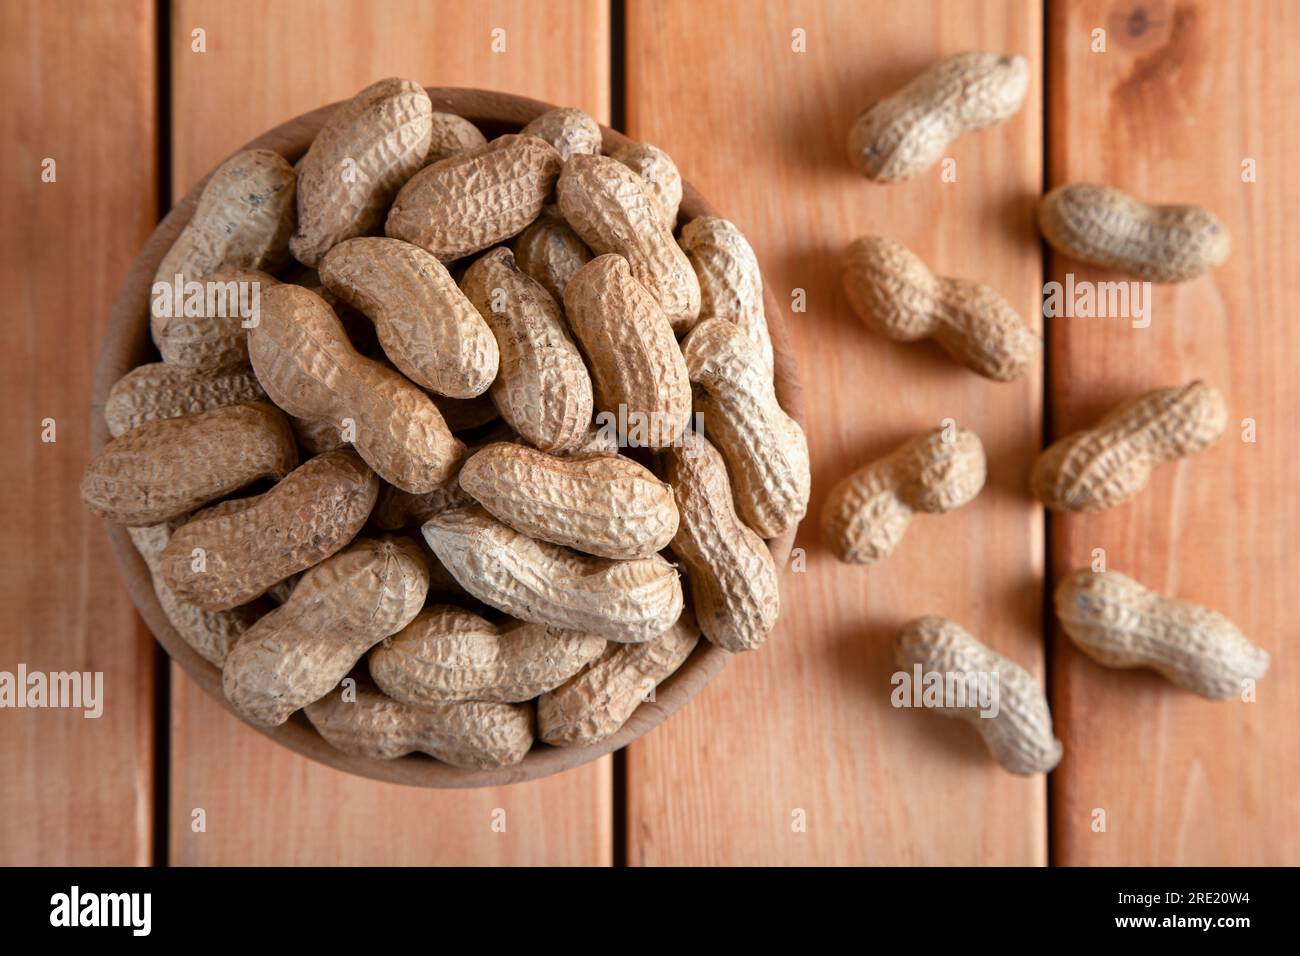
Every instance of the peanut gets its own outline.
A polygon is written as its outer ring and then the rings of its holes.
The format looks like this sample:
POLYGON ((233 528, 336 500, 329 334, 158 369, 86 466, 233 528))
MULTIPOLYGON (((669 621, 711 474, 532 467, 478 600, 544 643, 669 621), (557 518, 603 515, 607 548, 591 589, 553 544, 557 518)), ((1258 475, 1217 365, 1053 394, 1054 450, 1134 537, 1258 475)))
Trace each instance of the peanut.
POLYGON ((333 692, 306 707, 306 715, 324 739, 343 753, 375 759, 393 759, 415 752, 425 753, 452 766, 468 769, 491 769, 520 763, 534 743, 532 706, 478 701, 450 702, 417 707, 393 701, 367 684, 357 684, 355 700, 346 700, 340 692, 333 692))
POLYGON ((258 321, 261 290, 277 284, 277 280, 265 272, 252 269, 220 269, 206 275, 203 286, 204 305, 200 315, 175 315, 157 323, 154 337, 164 363, 189 369, 213 371, 247 365, 247 329, 258 321))
POLYGON ((914 437, 884 457, 868 464, 843 479, 832 490, 823 509, 823 538, 841 561, 867 565, 890 555, 897 546, 915 513, 943 514, 973 500, 985 484, 987 461, 982 443, 974 432, 964 429, 949 430, 941 427, 914 437))
POLYGON ((247 403, 265 399, 265 394, 250 368, 230 368, 212 372, 198 372, 163 363, 150 363, 136 367, 112 386, 104 407, 104 415, 111 437, 117 437, 143 423, 195 414, 228 405, 247 403))
POLYGON ((688 425, 691 412, 691 391, 687 368, 668 319, 644 286, 634 279, 626 259, 615 255, 601 255, 589 262, 573 278, 564 292, 567 318, 590 363, 596 408, 640 428, 636 444, 652 447, 670 446, 688 425))
POLYGON ((575 154, 597 154, 601 151, 602 137, 599 125, 586 112, 573 108, 556 108, 541 114, 522 128, 521 135, 537 137, 547 142, 556 149, 562 160, 566 162, 575 154))
POLYGON ((609 645, 601 657, 559 687, 542 695, 537 702, 538 737, 553 746, 581 746, 595 744, 611 736, 623 727, 643 701, 648 700, 654 688, 674 673, 685 661, 698 643, 699 630, 687 611, 666 633, 647 642, 633 645, 609 645))
POLYGON ((207 610, 226 610, 248 602, 281 580, 313 566, 340 550, 360 531, 370 513, 378 492, 378 479, 352 450, 330 452, 303 464, 267 492, 248 501, 235 513, 200 512, 174 533, 161 558, 161 573, 166 584, 179 598, 207 610), (200 548, 205 558, 197 570, 192 554, 200 548))
POLYGON ((347 447, 349 443, 344 440, 342 429, 331 421, 320 421, 290 417, 290 423, 302 458, 309 458, 347 447))
POLYGON ((612 427, 589 425, 581 444, 570 451, 558 453, 570 457, 597 455, 617 456, 620 452, 620 448, 616 429, 612 427))
POLYGON ((434 606, 420 613, 408 626, 369 651, 368 670, 382 691, 400 702, 421 706, 447 701, 477 700, 513 703, 528 701, 556 687, 599 657, 607 645, 602 637, 516 621, 499 627, 468 611, 453 606, 434 606))
POLYGON ((672 489, 660 482, 649 470, 627 458, 604 455, 576 458, 558 458, 522 445, 497 441, 470 455, 460 473, 460 487, 500 521, 531 537, 601 557, 627 559, 649 557, 668 545, 678 527, 678 512, 672 489))
POLYGON ((91 511, 115 523, 131 526, 154 525, 174 518, 263 478, 282 478, 297 464, 297 452, 287 419, 265 401, 224 406, 187 416, 147 422, 108 442, 86 468, 81 485, 81 499, 91 511))
POLYGON ((1225 699, 1240 694, 1247 683, 1263 677, 1271 662, 1268 654, 1248 640, 1228 618, 1206 607, 1158 595, 1117 571, 1095 573, 1086 569, 1069 574, 1056 586, 1055 610, 1065 632, 1080 649, 1103 666, 1118 668, 1150 667, 1178 686, 1210 699, 1225 699))
POLYGON ((652 145, 643 143, 632 143, 611 154, 613 158, 629 168, 642 179, 659 209, 662 219, 671 232, 675 227, 683 190, 681 176, 674 162, 666 152, 652 145))
POLYGON ((226 611, 207 611, 179 599, 165 583, 161 575, 161 556, 169 540, 174 522, 150 526, 128 528, 128 533, 150 572, 156 597, 168 621, 183 640, 207 661, 220 668, 230 649, 271 607, 268 602, 260 599, 226 611))
POLYGON ((1184 282, 1224 264, 1231 250, 1231 236, 1222 221, 1212 213, 1195 205, 1151 205, 1110 186, 1077 183, 1055 188, 1041 199, 1038 211, 1038 225, 1046 241, 1058 251, 1083 262, 1128 273, 1139 279, 1165 283, 1184 282))
MULTIPOLYGON (((159 264, 153 283, 173 284, 178 274, 184 282, 196 281, 220 269, 276 269, 288 259, 287 246, 294 224, 295 172, 282 156, 269 150, 250 150, 230 157, 215 170, 201 194, 192 217, 159 264)), ((169 319, 155 315, 150 319, 154 341, 158 343, 169 319)))
POLYGON ((776 397, 770 372, 756 349, 740 327, 719 318, 701 322, 685 339, 682 346, 691 382, 697 384, 696 411, 702 415, 709 439, 722 453, 731 482, 736 507, 744 522, 765 538, 776 537, 795 525, 805 515, 810 491, 810 473, 807 442, 801 426, 784 412, 776 397))
POLYGON ((581 354, 571 338, 561 310, 543 287, 518 270, 509 249, 498 248, 477 259, 461 280, 462 289, 495 336, 501 355, 499 373, 488 393, 505 421, 528 441, 543 451, 558 452, 573 448, 581 442, 592 419, 592 384, 581 354))
POLYGON ((591 252, 557 212, 545 212, 518 236, 514 244, 514 254, 519 269, 542 285, 557 303, 563 301, 564 291, 572 277, 592 258, 591 252))
POLYGON ((477 599, 520 620, 599 635, 616 642, 635 643, 650 640, 667 630, 683 611, 682 587, 675 568, 659 556, 625 561, 583 556, 555 545, 531 539, 490 516, 481 506, 442 512, 421 528, 428 545, 461 585, 477 599))
POLYGON ((765 641, 776 622, 781 607, 775 563, 763 539, 737 517, 722 456, 702 436, 687 431, 680 446, 666 451, 666 470, 682 519, 670 547, 685 566, 699 629, 712 643, 733 652, 755 649, 765 641))
POLYGON ((974 674, 995 679, 996 715, 983 716, 979 702, 954 700, 945 693, 943 705, 937 708, 943 716, 960 718, 971 724, 980 734, 993 756, 1011 773, 1024 775, 1051 771, 1062 757, 1061 743, 1053 737, 1050 709, 1040 686, 1026 670, 983 645, 952 620, 930 615, 905 624, 896 639, 896 662, 901 667, 921 670, 924 675, 935 674, 942 680, 954 675, 959 680, 974 674))
POLYGON ((848 247, 842 278, 852 308, 871 330, 901 343, 933 338, 955 359, 985 377, 1004 383, 1023 377, 1041 351, 1040 339, 995 290, 968 279, 935 276, 916 255, 896 240, 869 236, 857 239, 848 247))
POLYGON ((363 357, 352 348, 336 315, 318 295, 297 286, 279 285, 263 295, 262 320, 249 336, 250 360, 261 384, 273 401, 291 415, 312 420, 352 421, 355 427, 354 448, 384 480, 414 493, 429 491, 455 474, 464 446, 451 435, 433 403, 415 385, 378 362, 363 357))
POLYGON ((769 370, 774 366, 773 349, 766 320, 762 278, 752 246, 730 221, 710 216, 696 218, 683 227, 679 242, 695 270, 701 289, 700 321, 715 318, 726 319, 741 328, 760 353, 769 370))
POLYGON ((537 218, 553 190, 562 162, 553 147, 534 136, 504 135, 484 145, 438 161, 417 173, 402 187, 387 217, 386 235, 418 245, 445 262, 466 256, 497 244, 517 234, 537 218))
POLYGON ((459 153, 485 145, 487 141, 482 132, 471 122, 455 114, 434 111, 431 115, 431 132, 429 152, 424 163, 430 164, 459 153))
POLYGON ((385 530, 413 527, 417 528, 434 516, 448 510, 475 505, 475 500, 459 485, 459 468, 464 468, 464 461, 477 450, 496 440, 508 440, 514 437, 508 428, 493 429, 484 439, 469 448, 456 473, 431 491, 419 494, 413 494, 382 482, 377 502, 371 517, 376 526, 385 530))
POLYGON ((1089 430, 1076 431, 1056 441, 1040 455, 1033 468, 1030 482, 1035 496, 1053 511, 1095 511, 1113 507, 1137 495, 1146 485, 1153 470, 1161 464, 1202 451, 1218 439, 1225 428, 1227 412, 1222 395, 1213 387, 1198 380, 1183 386, 1154 390, 1116 406, 1089 430))
POLYGON ((1025 57, 968 51, 938 61, 892 95, 875 103, 858 117, 848 135, 848 150, 851 163, 871 181, 887 183, 908 179, 933 165, 957 136, 992 126, 1014 115, 1022 105, 1029 86, 1029 68, 1025 57))
POLYGON ((432 105, 424 89, 409 79, 387 78, 370 85, 334 110, 300 162, 298 192, 298 229, 290 241, 290 249, 300 262, 314 268, 334 244, 366 234, 382 223, 384 214, 402 185, 423 166, 430 151, 432 132, 432 105))
POLYGON ((223 686, 228 700, 250 723, 265 727, 280 725, 295 711, 328 694, 374 644, 405 627, 419 613, 427 592, 428 574, 416 543, 400 539, 361 539, 306 572, 285 603, 263 617, 232 647, 223 667, 223 686))
POLYGON ((694 325, 700 310, 700 287, 693 268, 673 238, 670 224, 664 221, 658 203, 639 176, 611 157, 578 155, 565 164, 556 187, 560 210, 569 225, 596 255, 617 254, 627 259, 632 277, 647 289, 669 320, 675 334, 683 334, 694 325))
POLYGON ((447 397, 468 399, 484 393, 497 375, 499 358, 497 341, 481 316, 465 296, 442 263, 421 248, 398 240, 379 237, 364 237, 345 241, 331 249, 320 262, 319 274, 327 289, 372 320, 385 354, 404 375, 422 387, 447 397))

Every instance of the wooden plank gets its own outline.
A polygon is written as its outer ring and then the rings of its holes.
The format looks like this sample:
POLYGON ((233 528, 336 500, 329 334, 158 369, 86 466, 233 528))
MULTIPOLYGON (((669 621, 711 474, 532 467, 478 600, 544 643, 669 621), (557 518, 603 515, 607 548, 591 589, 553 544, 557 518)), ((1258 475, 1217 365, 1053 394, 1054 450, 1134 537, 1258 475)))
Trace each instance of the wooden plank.
POLYGON ((893 636, 904 621, 925 613, 945 614, 1034 672, 1041 673, 1042 517, 1026 493, 1025 477, 1039 445, 1041 381, 1037 373, 1014 385, 990 383, 959 367, 931 345, 900 345, 872 335, 855 319, 840 288, 838 260, 851 239, 870 231, 899 238, 941 273, 974 277, 995 287, 1031 322, 1039 310, 1041 254, 1032 222, 1041 181, 1041 21, 1039 4, 847 2, 665 4, 631 0, 627 15, 629 133, 669 150, 685 175, 750 238, 778 299, 788 307, 795 289, 807 290, 808 312, 790 316, 804 377, 814 489, 809 516, 795 544, 807 551, 807 572, 788 577, 781 623, 766 648, 740 657, 685 710, 628 751, 628 859, 640 864, 941 863, 1043 864, 1046 860, 1045 781, 1012 777, 991 761, 971 728, 933 714, 896 712, 889 704, 893 636), (938 168, 902 185, 876 186, 856 175, 845 159, 846 132, 859 111, 943 55, 974 48, 1025 54, 1035 77, 1025 107, 1010 122, 954 143, 958 182, 941 183, 938 168), (818 539, 817 518, 830 486, 844 474, 948 416, 975 430, 985 442, 990 466, 989 484, 974 504, 946 517, 918 519, 894 557, 871 568, 839 566, 818 539), (806 54, 791 49, 795 29, 806 31, 806 54))
POLYGON ((82 710, 6 710, 0 714, 0 749, 6 768, 0 779, 0 864, 135 865, 149 863, 152 854, 154 645, 134 612, 101 526, 80 504, 79 482, 88 457, 90 390, 99 343, 114 296, 135 251, 155 225, 157 197, 154 6, 146 0, 115 4, 18 0, 0 9, 0 164, 4 186, 0 198, 0 284, 6 291, 10 347, 0 351, 0 443, 8 451, 7 484, 0 506, 0 670, 102 672, 103 716, 86 720, 82 710), (55 443, 42 443, 44 419, 55 421, 55 443), (43 162, 54 160, 54 182, 42 181, 43 162))
MULTIPOLYGON (((1300 143, 1294 119, 1300 76, 1290 43, 1300 30, 1300 8, 1283 2, 1150 4, 1130 12, 1125 5, 1092 3, 1053 4, 1050 23, 1051 107, 1049 173, 1051 184, 1087 180, 1109 183, 1156 202, 1198 202, 1222 216, 1233 236, 1233 254, 1223 269, 1184 285, 1154 287, 1150 328, 1134 328, 1128 319, 1055 319, 1051 333, 1052 433, 1083 427, 1120 398, 1200 377, 1223 389, 1229 405, 1229 428, 1217 445, 1192 460, 1160 469, 1139 499, 1098 515, 1057 517, 1052 521, 1051 564, 1055 576, 1090 564, 1093 548, 1105 548, 1108 564, 1153 588, 1220 609, 1274 656, 1272 671, 1259 683, 1257 703, 1209 702, 1176 688, 1149 671, 1111 672, 1092 663, 1060 636, 1053 646, 1054 709, 1067 756, 1054 778, 1053 836, 1056 860, 1063 864, 1295 864, 1300 858, 1300 694, 1286 642, 1294 628, 1288 612, 1300 573, 1300 513, 1295 494, 1295 423, 1300 394, 1295 373, 1300 337, 1289 315, 1300 292, 1300 241, 1291 218, 1300 198, 1293 170, 1300 143), (1258 442, 1243 443, 1241 422, 1257 421, 1258 442), (1105 53, 1090 50, 1094 28, 1107 30, 1105 53), (1245 160, 1256 163, 1257 182, 1242 181, 1245 160), (1105 811, 1106 832, 1093 831, 1096 810, 1105 811)), ((1054 256, 1053 277, 1071 271, 1082 281, 1124 278, 1054 256)))
MULTIPOLYGON (((347 97, 384 75, 408 76, 427 85, 490 87, 585 109, 606 122, 609 114, 608 5, 591 0, 554 7, 500 0, 469 6, 452 2, 246 2, 210 4, 180 0, 172 15, 174 186, 177 197, 225 155, 260 132, 310 108, 347 97), (193 29, 206 30, 207 53, 190 52, 193 29), (493 29, 505 30, 505 52, 492 52, 493 29)), ((612 861, 611 758, 543 781, 475 792, 413 790, 343 775, 289 753, 241 725, 173 668, 171 856, 174 863, 389 864, 607 864, 612 861), (206 813, 207 831, 192 832, 194 809, 206 813), (505 832, 494 831, 495 810, 504 810, 505 832)))

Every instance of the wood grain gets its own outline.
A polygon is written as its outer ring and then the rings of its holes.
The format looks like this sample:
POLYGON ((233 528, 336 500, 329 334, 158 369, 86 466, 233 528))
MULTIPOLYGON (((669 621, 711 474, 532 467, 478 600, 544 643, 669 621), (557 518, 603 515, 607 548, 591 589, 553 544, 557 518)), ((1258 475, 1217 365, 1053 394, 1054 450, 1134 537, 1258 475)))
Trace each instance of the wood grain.
POLYGON ((1032 322, 1038 310, 1042 258, 1032 216, 1041 181, 1041 18, 1038 4, 859 3, 630 2, 627 13, 629 133, 667 149, 686 176, 749 237, 782 305, 789 308, 795 289, 807 290, 808 312, 788 315, 804 376, 813 469, 813 501, 795 546, 806 549, 807 570, 788 576, 781 624, 761 652, 740 656, 689 707, 628 751, 628 856, 636 864, 1046 863, 1045 779, 1013 779, 990 760, 970 728, 932 714, 895 711, 889 704, 893 636, 903 621, 927 612, 948 615, 1035 673, 1041 673, 1042 517, 1026 493, 1025 476, 1040 442, 1040 378, 1003 386, 975 377, 931 345, 898 345, 872 335, 855 319, 839 287, 838 260, 848 241, 869 231, 900 238, 940 272, 977 278, 997 288, 1032 322), (957 161, 958 182, 942 183, 937 168, 907 183, 882 188, 855 175, 844 154, 847 129, 858 112, 942 55, 972 47, 1025 54, 1035 77, 1025 108, 1005 125, 958 140, 947 153, 957 161), (988 486, 972 505, 948 516, 918 519, 894 556, 872 568, 839 566, 817 538, 817 517, 829 487, 844 474, 948 416, 977 431, 991 460, 988 486), (794 29, 805 30, 807 53, 792 51, 794 29))
MULTIPOLYGON (((173 187, 178 196, 238 144, 302 111, 349 96, 384 75, 408 76, 426 84, 498 88, 581 108, 609 120, 608 8, 594 0, 551 9, 525 3, 385 3, 381 9, 361 1, 304 3, 176 3, 172 17, 173 113, 173 187), (205 29, 208 53, 191 53, 191 30, 205 29), (491 52, 492 29, 505 29, 505 52, 491 52)), ((173 668, 171 858, 175 863, 434 863, 607 864, 613 859, 610 757, 549 780, 496 789, 429 792, 370 782, 313 764, 244 727, 173 668), (207 832, 193 832, 194 809, 205 809, 207 832), (505 833, 493 830, 493 809, 504 810, 505 833)))
MULTIPOLYGON (((1296 421, 1300 410, 1300 334, 1290 316, 1300 292, 1300 240, 1293 221, 1300 194, 1294 170, 1300 155, 1300 130, 1294 120, 1300 72, 1290 45, 1300 30, 1300 8, 1283 2, 1183 2, 1053 4, 1050 23, 1051 109, 1049 166, 1051 185, 1078 180, 1105 182, 1154 201, 1201 203, 1224 219, 1234 239, 1232 256, 1223 268, 1185 285, 1154 287, 1151 327, 1134 329, 1129 319, 1052 319, 1050 362, 1052 432, 1058 435, 1085 425, 1118 399, 1156 387, 1202 377, 1226 393, 1229 428, 1217 445, 1197 457, 1159 470, 1141 497, 1108 513, 1053 518, 1051 564, 1054 578, 1091 563, 1093 548, 1105 549, 1108 565, 1161 592, 1204 603, 1226 614, 1274 657, 1271 671, 1260 683, 1258 703, 1209 702, 1177 689, 1149 671, 1110 671, 1097 666, 1058 635, 1053 652, 1054 709, 1067 756, 1053 779, 1055 861, 1064 864, 1186 865, 1296 864, 1300 859, 1300 702, 1289 609, 1300 573, 1295 541, 1300 532, 1295 480, 1296 421), (1107 29, 1107 52, 1091 52, 1092 29, 1107 29), (1243 418, 1258 424, 1258 442, 1241 441, 1243 418), (1257 163, 1258 182, 1242 182, 1243 160, 1257 163), (1096 810, 1105 811, 1105 832, 1092 828, 1096 810)), ((1124 278, 1055 256, 1052 277, 1072 271, 1079 281, 1124 278)))
POLYGON ((32 671, 103 672, 103 716, 87 720, 79 709, 0 711, 0 809, 0 864, 136 865, 150 862, 153 844, 154 643, 137 618, 113 562, 101 524, 79 504, 79 482, 88 457, 89 398, 95 358, 114 293, 136 249, 153 227, 157 192, 153 4, 18 0, 0 9, 0 222, 0 284, 5 288, 10 345, 0 353, 0 443, 7 451, 6 485, 0 506, 0 667, 12 674, 22 662, 32 671), (57 441, 42 443, 42 421, 54 419, 57 441), (56 181, 42 182, 42 162, 54 159, 56 181))

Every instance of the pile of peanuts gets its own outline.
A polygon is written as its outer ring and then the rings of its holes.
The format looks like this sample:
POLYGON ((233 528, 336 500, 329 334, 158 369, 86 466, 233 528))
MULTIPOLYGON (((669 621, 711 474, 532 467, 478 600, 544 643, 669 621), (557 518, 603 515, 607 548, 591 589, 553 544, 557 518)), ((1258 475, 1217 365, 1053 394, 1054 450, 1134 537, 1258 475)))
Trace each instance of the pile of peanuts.
MULTIPOLYGON (((1177 685, 1212 700, 1242 695, 1267 671, 1270 658, 1223 615, 1196 604, 1160 596, 1120 572, 1085 569, 1066 574, 1055 591, 1055 610, 1065 632, 1083 652, 1107 667, 1151 667, 1177 685)), ((969 279, 934 276, 920 259, 894 239, 867 235, 848 246, 842 278, 852 308, 872 331, 905 343, 931 337, 955 359, 988 379, 1006 383, 1024 375, 1040 354, 1040 340, 996 291, 969 279)), ((1118 405, 1091 428, 1065 436, 1043 451, 1033 468, 1029 483, 1036 498, 1053 511, 1088 512, 1115 507, 1140 493, 1157 465, 1199 452, 1217 441, 1226 427, 1227 409, 1219 391, 1202 381, 1150 391, 1118 405)), ((849 158, 870 181, 889 183, 909 178, 934 164, 954 137, 1004 121, 1021 107, 1028 87, 1029 67, 1024 58, 973 51, 945 58, 859 116, 848 137, 849 158)), ((1055 188, 1040 200, 1039 228, 1050 246, 1070 258, 1159 283, 1188 281, 1224 263, 1232 243, 1224 223, 1205 209, 1188 205, 1151 206, 1112 187, 1077 183, 1055 188)), ((845 478, 831 491, 822 515, 823 537, 841 561, 866 565, 886 557, 897 547, 913 514, 947 512, 973 500, 984 486, 987 458, 976 433, 952 425, 924 433, 845 478)), ((971 722, 1001 765, 1019 775, 1050 771, 1062 758, 1045 695, 1027 671, 986 647, 952 620, 927 615, 903 626, 895 642, 898 665, 939 674, 996 674, 1001 694, 996 716, 982 715, 980 702, 945 702, 940 712, 971 722)))
POLYGON ((217 168, 155 276, 149 324, 161 361, 137 367, 113 386, 104 411, 112 438, 87 467, 80 491, 90 510, 128 529, 174 631, 220 672, 228 704, 252 725, 275 728, 301 710, 329 744, 350 755, 388 760, 418 751, 459 768, 488 769, 520 763, 535 745, 586 746, 608 739, 704 639, 731 652, 758 648, 774 626, 780 609, 776 566, 766 540, 791 533, 807 509, 810 472, 805 434, 778 402, 761 278, 751 246, 730 221, 706 216, 678 225, 683 183, 670 157, 639 143, 604 156, 601 128, 581 110, 557 108, 490 142, 467 118, 435 111, 426 90, 406 79, 384 79, 334 109, 297 165, 269 149, 240 152, 217 168))

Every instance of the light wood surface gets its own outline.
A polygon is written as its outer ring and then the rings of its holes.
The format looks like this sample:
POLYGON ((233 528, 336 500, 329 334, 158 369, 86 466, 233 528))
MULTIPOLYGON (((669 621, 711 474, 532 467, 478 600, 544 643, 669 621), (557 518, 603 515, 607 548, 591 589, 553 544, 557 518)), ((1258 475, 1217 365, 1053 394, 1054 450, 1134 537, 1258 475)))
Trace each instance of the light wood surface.
POLYGON ((99 522, 79 505, 79 482, 87 458, 90 382, 112 297, 136 251, 155 224, 157 198, 153 3, 143 2, 8 3, 0 10, 0 285, 5 293, 8 344, 0 353, 0 446, 6 450, 5 489, 0 496, 0 670, 103 672, 103 715, 87 720, 79 709, 0 710, 0 862, 35 864, 133 865, 152 862, 154 822, 154 643, 135 615, 99 522), (45 419, 55 420, 55 442, 41 441, 45 419), (42 182, 43 161, 53 159, 55 182, 42 182))
MULTIPOLYGON (((1300 336, 1291 317, 1300 294, 1300 240, 1293 219, 1300 202, 1295 165, 1300 156, 1300 126, 1295 121, 1300 72, 1293 47, 1300 30, 1300 9, 1295 4, 1198 2, 1148 5, 1146 20, 1124 15, 1128 5, 1097 3, 1062 5, 1051 19, 1052 101, 1048 156, 1051 185, 1078 180, 1104 181, 1153 201, 1203 204, 1223 218, 1234 240, 1231 258, 1223 268, 1187 284, 1154 288, 1150 328, 1135 328, 1125 319, 1058 319, 1053 325, 1050 373, 1053 435, 1082 427, 1117 400, 1149 389, 1202 377, 1225 392, 1229 411, 1227 432, 1204 454, 1158 470, 1140 498, 1107 513, 1053 519, 1051 564, 1055 576, 1091 564, 1093 548, 1105 549, 1107 564, 1161 592, 1198 601, 1224 613, 1273 656, 1272 669, 1258 685, 1258 702, 1206 701, 1178 689, 1149 671, 1116 672, 1099 668, 1059 636, 1054 646, 1054 709, 1067 756, 1054 777, 1053 841, 1061 864, 1293 864, 1300 860, 1300 700, 1292 613, 1300 567, 1294 543, 1300 532, 1296 471, 1300 336), (1108 28, 1106 53, 1090 52, 1091 30, 1108 28), (1242 420, 1257 422, 1257 442, 1242 442, 1242 420), (1242 182, 1244 160, 1256 161, 1257 182, 1242 182), (1106 832, 1093 831, 1096 810, 1105 811, 1106 832)), ((1053 257, 1053 277, 1072 271, 1080 281, 1124 278, 1061 257, 1053 257)))
MULTIPOLYGON (((600 2, 571 3, 548 11, 525 1, 476 4, 384 3, 382 10, 366 2, 242 2, 177 4, 172 17, 172 74, 173 183, 177 196, 241 143, 301 112, 350 96, 375 79, 395 75, 416 77, 427 85, 487 87, 580 107, 607 123, 609 110, 608 7, 600 2), (189 52, 194 25, 207 31, 208 53, 189 52), (492 29, 505 29, 505 52, 491 52, 492 29)), ((611 757, 546 781, 473 792, 428 792, 377 783, 316 766, 244 727, 172 667, 171 861, 204 864, 259 862, 606 864, 612 862, 611 757), (213 822, 206 833, 192 833, 192 811, 201 806, 213 822), (506 833, 492 830, 494 807, 505 811, 506 833), (319 807, 309 807, 310 795, 329 793, 319 807)))
POLYGON ((1011 122, 956 142, 957 183, 941 183, 938 168, 902 185, 879 187, 854 174, 845 157, 845 132, 859 111, 941 55, 976 47, 1026 55, 1035 77, 1042 77, 1039 5, 910 3, 632 3, 628 4, 628 133, 663 147, 750 239, 780 302, 790 305, 794 288, 807 290, 808 312, 789 316, 804 376, 814 488, 810 514, 795 542, 807 552, 807 572, 792 575, 778 629, 762 652, 744 656, 675 719, 628 751, 628 854, 632 863, 1045 863, 1047 829, 1044 779, 1013 779, 988 760, 976 735, 958 722, 889 707, 892 639, 901 622, 929 612, 948 615, 1034 672, 1041 672, 1042 517, 1024 492, 1024 476, 1039 445, 1041 383, 1036 373, 1016 384, 993 384, 956 365, 932 344, 896 345, 866 331, 848 307, 839 283, 839 255, 850 240, 869 231, 899 238, 941 273, 969 276, 992 285, 1032 322, 1041 283, 1041 255, 1031 219, 1041 175, 1040 83, 1011 122), (893 558, 870 568, 839 566, 819 540, 816 517, 831 485, 844 474, 948 416, 978 432, 991 461, 988 487, 972 505, 946 517, 917 519, 893 558), (794 29, 805 30, 807 53, 792 51, 794 29))

